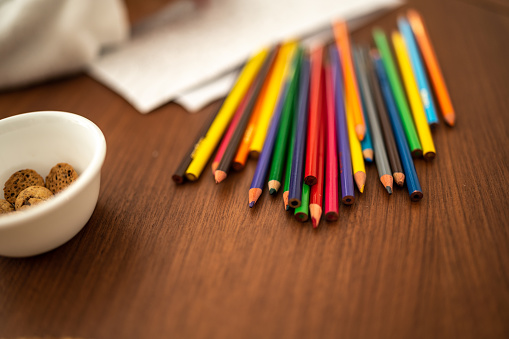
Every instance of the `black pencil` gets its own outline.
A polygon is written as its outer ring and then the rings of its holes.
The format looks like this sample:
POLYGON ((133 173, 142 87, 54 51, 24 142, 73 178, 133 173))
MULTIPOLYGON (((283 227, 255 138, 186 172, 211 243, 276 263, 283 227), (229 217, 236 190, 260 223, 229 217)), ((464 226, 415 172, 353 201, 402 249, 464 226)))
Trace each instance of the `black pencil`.
POLYGON ((244 112, 238 124, 237 128, 234 132, 215 173, 215 179, 216 183, 220 183, 226 178, 231 165, 232 161, 235 156, 246 127, 248 123, 254 107, 265 80, 274 61, 279 50, 280 46, 278 45, 272 49, 264 63, 252 86, 254 86, 254 89, 244 112))
POLYGON ((198 134, 195 140, 188 151, 182 159, 182 160, 172 176, 173 181, 178 184, 183 184, 185 181, 185 173, 193 159, 193 155, 196 148, 197 149, 202 140, 205 136, 210 127, 217 115, 224 101, 224 98, 218 106, 215 113, 211 115, 208 121, 204 124, 202 128, 198 134))
POLYGON ((371 58, 366 58, 366 66, 373 94, 375 100, 384 138, 387 153, 394 180, 398 186, 404 186, 405 177, 394 135, 388 115, 378 80, 371 58))

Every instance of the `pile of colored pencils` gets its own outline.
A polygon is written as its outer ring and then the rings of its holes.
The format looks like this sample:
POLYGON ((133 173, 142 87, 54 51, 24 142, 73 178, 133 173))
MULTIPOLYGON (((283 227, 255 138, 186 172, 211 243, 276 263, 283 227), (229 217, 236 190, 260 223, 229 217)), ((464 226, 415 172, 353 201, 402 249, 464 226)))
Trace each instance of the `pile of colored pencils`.
POLYGON ((196 181, 216 150, 212 163, 212 172, 217 184, 227 179, 230 169, 239 170, 243 169, 249 156, 259 159, 248 195, 250 207, 254 207, 267 183, 270 195, 276 195, 283 185, 283 199, 285 210, 293 210, 296 218, 301 221, 312 220, 313 227, 317 227, 323 213, 327 221, 338 220, 340 193, 342 203, 349 206, 355 202, 354 182, 360 194, 364 192, 366 180, 365 162, 375 162, 380 180, 388 194, 392 194, 394 182, 401 187, 406 183, 411 201, 419 201, 423 196, 412 158, 434 159, 436 153, 430 129, 439 124, 434 101, 435 96, 446 123, 453 127, 455 119, 454 111, 434 52, 420 16, 416 11, 411 10, 397 20, 399 30, 391 33, 392 48, 384 32, 378 28, 373 31, 374 47, 351 44, 347 26, 343 21, 332 24, 334 38, 331 43, 305 48, 294 40, 262 50, 250 58, 241 71, 235 84, 212 120, 206 124, 173 176, 175 182, 196 181))

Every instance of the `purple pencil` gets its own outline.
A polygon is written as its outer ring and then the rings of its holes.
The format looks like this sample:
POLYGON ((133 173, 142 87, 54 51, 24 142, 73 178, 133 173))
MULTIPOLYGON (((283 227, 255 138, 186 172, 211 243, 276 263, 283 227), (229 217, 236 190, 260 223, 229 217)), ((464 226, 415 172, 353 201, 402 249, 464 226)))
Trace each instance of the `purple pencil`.
POLYGON ((343 78, 340 56, 336 46, 331 45, 329 49, 335 94, 336 104, 337 139, 340 161, 340 178, 342 197, 342 202, 347 205, 353 204, 355 199, 354 194, 354 189, 350 148, 345 111, 344 97, 343 78))
POLYGON ((282 89, 279 94, 278 101, 272 117, 271 121, 262 150, 260 154, 249 192, 249 207, 252 208, 261 195, 267 174, 270 166, 270 162, 272 158, 272 154, 282 114, 284 104, 293 78, 296 73, 295 69, 298 59, 295 53, 287 72, 285 82, 282 89))

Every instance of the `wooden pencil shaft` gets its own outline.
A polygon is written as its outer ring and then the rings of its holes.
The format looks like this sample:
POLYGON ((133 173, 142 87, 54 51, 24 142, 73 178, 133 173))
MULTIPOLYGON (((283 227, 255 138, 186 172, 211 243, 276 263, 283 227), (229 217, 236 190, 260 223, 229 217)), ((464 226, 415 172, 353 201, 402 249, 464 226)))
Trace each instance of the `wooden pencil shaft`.
POLYGON ((306 143, 305 143, 307 127, 308 98, 310 74, 310 64, 309 57, 305 56, 302 63, 299 84, 299 91, 297 113, 297 127, 295 139, 294 153, 292 160, 292 169, 290 177, 289 196, 289 203, 291 207, 295 208, 301 205, 304 160, 306 143))
POLYGON ((372 61, 368 59, 366 68, 368 73, 370 85, 373 90, 373 94, 377 108, 377 110, 382 129, 388 157, 393 174, 398 173, 403 173, 403 169, 401 163, 393 132, 387 112, 384 101, 372 61))
POLYGON ((374 145, 373 144, 375 155, 375 161, 380 178, 384 175, 392 175, 380 127, 370 88, 368 82, 365 61, 365 54, 368 50, 364 49, 354 49, 355 59, 359 67, 359 75, 362 91, 363 92, 366 104, 366 111, 370 127, 374 145))
POLYGON ((295 208, 294 214, 296 219, 299 221, 304 222, 308 220, 309 216, 309 205, 310 191, 310 187, 306 184, 303 181, 302 185, 301 200, 301 204, 295 208))
POLYGON ((325 157, 325 136, 326 132, 325 125, 325 118, 326 118, 323 106, 324 106, 323 98, 322 96, 320 111, 319 111, 321 116, 319 130, 318 150, 317 155, 317 161, 316 184, 311 186, 310 197, 310 204, 315 204, 321 207, 323 206, 324 177, 325 157))
POLYGON ((245 111, 241 119, 235 132, 232 136, 231 140, 217 168, 217 170, 227 173, 229 169, 234 156, 235 156, 237 149, 246 127, 261 89, 264 81, 268 73, 278 51, 278 48, 273 48, 261 68, 259 73, 256 78, 254 84, 253 82, 254 89, 245 111))

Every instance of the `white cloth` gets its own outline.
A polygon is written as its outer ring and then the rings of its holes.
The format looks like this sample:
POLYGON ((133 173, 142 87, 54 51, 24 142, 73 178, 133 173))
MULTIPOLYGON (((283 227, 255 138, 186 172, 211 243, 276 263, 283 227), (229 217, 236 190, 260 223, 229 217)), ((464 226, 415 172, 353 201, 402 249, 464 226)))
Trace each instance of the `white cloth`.
POLYGON ((129 28, 126 11, 122 0, 0 0, 0 88, 20 86, 81 70, 97 57, 102 49, 108 46, 120 43, 128 38, 129 28))

